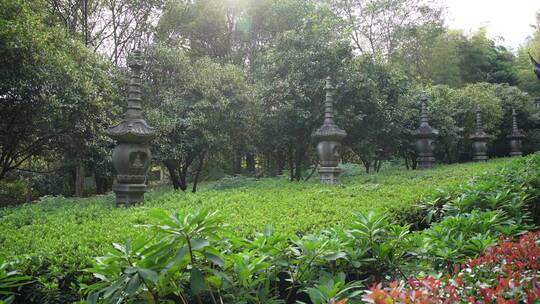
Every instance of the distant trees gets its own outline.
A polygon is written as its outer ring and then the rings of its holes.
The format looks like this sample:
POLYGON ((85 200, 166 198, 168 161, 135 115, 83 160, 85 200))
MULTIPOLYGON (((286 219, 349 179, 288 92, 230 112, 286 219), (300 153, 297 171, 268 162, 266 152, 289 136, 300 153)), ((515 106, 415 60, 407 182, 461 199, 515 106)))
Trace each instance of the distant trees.
POLYGON ((273 42, 264 49, 256 65, 257 72, 254 76, 262 104, 263 113, 260 117, 265 138, 260 147, 269 154, 274 154, 278 157, 285 156, 291 180, 301 180, 303 171, 309 163, 309 157, 312 150, 312 133, 322 122, 322 103, 324 99, 324 79, 328 76, 336 76, 344 65, 352 56, 348 41, 340 30, 338 21, 329 11, 310 6, 310 10, 303 18, 303 22, 296 27, 277 35, 273 42))
POLYGON ((506 154, 505 138, 512 106, 518 111, 520 126, 530 135, 524 147, 529 151, 537 149, 540 133, 536 131, 540 115, 531 105, 532 96, 540 96, 540 84, 532 73, 527 52, 540 57, 540 26, 536 26, 530 40, 515 54, 501 46, 482 29, 468 34, 445 27, 443 12, 436 3, 424 0, 358 0, 350 1, 264 0, 223 1, 217 0, 171 1, 155 0, 47 0, 23 1, 5 0, 0 11, 0 63, 4 68, 0 72, 0 179, 27 178, 40 193, 83 194, 84 176, 94 175, 97 192, 105 192, 111 186, 113 173, 110 164, 111 141, 102 132, 120 118, 126 79, 123 67, 126 54, 136 47, 144 47, 147 64, 144 73, 145 115, 159 133, 153 144, 156 163, 166 167, 175 188, 196 191, 198 183, 210 175, 239 174, 277 175, 288 169, 290 180, 300 181, 308 175, 303 173, 317 165, 312 134, 322 122, 322 111, 324 79, 331 75, 337 88, 335 99, 336 122, 350 134, 344 141, 347 160, 361 162, 369 172, 379 170, 383 161, 396 158, 405 159, 408 166, 414 167, 415 156, 413 131, 418 125, 418 96, 428 94, 431 124, 440 131, 436 152, 439 159, 447 162, 466 161, 469 152, 467 138, 473 124, 472 110, 478 103, 486 113, 487 131, 494 135, 491 153, 498 155, 506 154), (49 173, 36 176, 28 171, 49 173))
POLYGON ((3 67, 0 72, 0 179, 4 178, 12 171, 26 166, 33 157, 47 157, 61 165, 78 163, 91 162, 92 157, 104 158, 102 146, 108 144, 101 140, 103 130, 110 122, 113 106, 117 93, 112 83, 110 66, 78 42, 71 39, 62 29, 48 26, 45 22, 47 15, 43 13, 45 4, 38 1, 27 3, 19 1, 4 1, 0 18, 3 25, 0 29, 0 63, 3 67))
POLYGON ((423 28, 438 28, 443 26, 442 8, 433 1, 429 0, 396 0, 392 1, 382 0, 354 0, 350 1, 332 0, 326 0, 330 5, 335 13, 342 18, 349 30, 351 39, 356 50, 362 54, 369 55, 373 58, 381 57, 386 59, 391 57, 403 47, 416 41, 418 32, 423 28))
POLYGON ((487 37, 486 29, 481 29, 469 35, 465 35, 462 31, 431 28, 417 33, 419 44, 405 47, 397 51, 392 58, 392 63, 403 66, 409 76, 417 79, 424 84, 448 85, 454 87, 460 87, 470 83, 480 82, 501 83, 516 85, 518 81, 515 66, 515 57, 513 53, 501 46, 497 45, 495 41, 487 37))
MULTIPOLYGON (((402 124, 399 128, 403 130, 410 130, 418 126, 419 108, 417 100, 420 95, 426 95, 429 101, 428 108, 431 125, 440 131, 436 144, 436 155, 438 159, 448 163, 470 160, 470 143, 468 136, 474 132, 475 124, 475 107, 480 107, 486 132, 492 136, 490 155, 505 156, 509 151, 506 136, 511 132, 511 112, 514 107, 518 113, 521 129, 532 130, 538 122, 538 111, 533 106, 529 96, 515 87, 504 84, 477 83, 468 85, 462 88, 454 88, 444 85, 421 87, 409 92, 410 97, 402 99, 401 109, 411 109, 403 112, 402 124)), ((531 138, 529 142, 539 146, 537 142, 531 138)))
POLYGON ((517 59, 515 65, 519 80, 518 87, 523 90, 534 96, 540 96, 540 83, 535 75, 531 71, 531 64, 529 56, 529 53, 538 60, 540 60, 540 13, 538 11, 536 23, 533 27, 534 32, 517 52, 517 59))
POLYGON ((238 68, 229 64, 220 64, 205 58, 189 58, 184 51, 161 45, 156 45, 146 50, 147 68, 145 72, 147 83, 145 90, 146 112, 149 123, 158 129, 158 134, 155 147, 155 156, 168 170, 175 189, 187 190, 190 174, 192 174, 193 185, 192 192, 196 191, 202 168, 206 160, 210 157, 229 152, 233 149, 233 144, 249 134, 249 118, 254 113, 250 89, 245 81, 244 76, 238 68))
POLYGON ((107 56, 114 65, 123 65, 127 54, 137 45, 148 45, 152 40, 154 24, 154 20, 158 18, 160 10, 163 4, 164 0, 47 0, 48 8, 54 21, 64 27, 70 34, 79 39, 87 46, 97 52, 107 56))

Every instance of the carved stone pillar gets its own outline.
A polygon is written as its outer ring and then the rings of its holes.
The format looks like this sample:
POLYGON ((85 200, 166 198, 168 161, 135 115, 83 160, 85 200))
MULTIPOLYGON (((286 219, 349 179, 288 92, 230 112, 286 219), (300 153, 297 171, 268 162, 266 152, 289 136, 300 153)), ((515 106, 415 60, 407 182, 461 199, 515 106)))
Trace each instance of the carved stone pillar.
POLYGON ((421 115, 420 124, 419 128, 415 131, 416 141, 416 147, 418 155, 417 164, 417 169, 429 169, 433 168, 436 160, 433 153, 434 147, 434 141, 439 131, 431 127, 428 120, 427 111, 427 97, 423 96, 420 101, 421 101, 421 115))
POLYGON ((512 109, 512 133, 507 136, 509 140, 510 148, 511 149, 510 156, 515 157, 517 157, 522 156, 522 141, 524 137, 525 139, 525 135, 519 130, 517 122, 517 115, 515 109, 512 109))
POLYGON ((336 184, 340 172, 338 165, 341 151, 341 142, 344 137, 346 137, 346 132, 338 127, 333 120, 334 111, 333 108, 333 98, 334 88, 329 77, 327 78, 325 88, 326 92, 325 109, 325 117, 323 125, 314 133, 314 137, 318 140, 317 150, 320 161, 319 173, 321 183, 326 184, 336 184))
POLYGON ((141 86, 141 80, 140 76, 143 65, 141 52, 137 50, 128 57, 128 64, 131 69, 131 77, 128 91, 127 106, 127 110, 122 121, 117 125, 108 129, 107 134, 119 143, 113 152, 113 164, 117 173, 116 179, 113 189, 116 195, 116 203, 128 206, 134 204, 143 202, 146 189, 146 175, 150 166, 151 154, 148 144, 153 138, 155 134, 155 130, 147 124, 142 115, 141 86))
POLYGON ((487 153, 488 149, 487 145, 490 137, 484 130, 481 114, 480 108, 477 108, 476 113, 476 131, 469 137, 472 141, 473 157, 473 161, 479 162, 483 161, 487 161, 489 158, 487 153))

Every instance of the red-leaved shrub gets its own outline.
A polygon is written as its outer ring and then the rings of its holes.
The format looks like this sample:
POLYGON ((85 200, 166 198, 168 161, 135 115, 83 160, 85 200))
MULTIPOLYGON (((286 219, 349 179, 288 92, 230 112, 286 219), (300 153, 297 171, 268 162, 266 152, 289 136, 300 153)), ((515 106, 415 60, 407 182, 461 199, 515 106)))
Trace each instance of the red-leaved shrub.
POLYGON ((444 275, 439 278, 430 277, 410 279, 406 282, 394 282, 385 287, 380 283, 365 293, 364 300, 371 303, 454 303, 458 302, 481 303, 540 303, 540 232, 531 232, 522 236, 516 241, 509 239, 501 238, 497 245, 487 249, 483 255, 459 266, 455 267, 453 274, 444 275))

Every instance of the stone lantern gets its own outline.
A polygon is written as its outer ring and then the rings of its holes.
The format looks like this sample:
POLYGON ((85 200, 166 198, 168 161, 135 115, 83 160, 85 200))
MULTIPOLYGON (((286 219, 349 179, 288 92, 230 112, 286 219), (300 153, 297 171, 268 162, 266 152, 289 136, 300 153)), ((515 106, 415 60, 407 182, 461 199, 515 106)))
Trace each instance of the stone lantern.
POLYGON ((417 164, 418 169, 428 169, 433 168, 436 160, 433 153, 434 148, 433 145, 435 138, 438 134, 438 130, 431 127, 428 121, 427 110, 427 97, 423 96, 420 101, 421 101, 421 114, 420 125, 418 129, 414 133, 417 139, 416 142, 416 147, 418 155, 417 164))
POLYGON ((484 130, 481 114, 480 108, 477 106, 476 113, 476 131, 469 137, 472 141, 473 157, 473 161, 479 162, 483 161, 487 161, 489 158, 487 153, 488 147, 487 148, 488 141, 490 137, 484 130))
POLYGON ((315 140, 318 140, 317 150, 320 161, 319 173, 321 183, 326 184, 335 184, 340 173, 338 166, 340 158, 341 140, 347 136, 346 132, 338 127, 334 122, 333 117, 334 113, 333 106, 333 99, 334 89, 329 76, 326 80, 326 84, 325 88, 326 92, 326 99, 324 104, 325 112, 323 125, 314 133, 315 140))
POLYGON ((522 156, 522 149, 521 151, 522 144, 522 140, 525 136, 518 128, 517 119, 517 115, 515 109, 512 109, 512 133, 507 136, 509 140, 511 151, 509 156, 516 157, 522 156))
POLYGON ((130 83, 128 88, 127 109, 124 115, 124 119, 117 125, 108 129, 107 135, 119 143, 114 150, 112 160, 117 173, 116 179, 113 189, 116 195, 116 203, 122 205, 128 206, 134 204, 143 202, 146 189, 146 175, 150 165, 151 157, 151 152, 148 144, 153 138, 155 134, 155 130, 147 124, 142 115, 141 92, 141 71, 143 67, 142 56, 141 52, 136 50, 128 57, 128 64, 131 69, 130 83))

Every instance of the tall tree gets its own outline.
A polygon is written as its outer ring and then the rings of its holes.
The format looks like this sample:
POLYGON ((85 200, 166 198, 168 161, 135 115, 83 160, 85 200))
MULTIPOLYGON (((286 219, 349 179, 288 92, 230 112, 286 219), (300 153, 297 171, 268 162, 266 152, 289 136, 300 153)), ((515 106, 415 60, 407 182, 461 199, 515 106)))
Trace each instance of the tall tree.
POLYGON ((150 43, 155 25, 153 20, 157 20, 164 1, 160 0, 47 0, 49 9, 57 19, 71 34, 81 38, 85 45, 92 47, 95 51, 108 56, 115 65, 122 65, 128 52, 136 45, 150 43))
POLYGON ((5 1, 0 18, 3 25, 0 29, 0 60, 3 68, 0 72, 0 179, 21 166, 31 157, 53 152, 60 158, 72 147, 71 151, 79 151, 77 162, 82 163, 84 147, 101 134, 100 130, 109 122, 109 113, 116 96, 110 78, 110 66, 78 42, 73 40, 62 28, 47 26, 46 3, 35 1, 29 4, 18 1, 5 1))
POLYGON ((389 58, 404 45, 415 39, 415 33, 417 28, 428 25, 436 27, 442 25, 442 8, 436 5, 435 1, 427 0, 350 0, 346 1, 334 0, 327 0, 334 11, 344 19, 350 29, 350 36, 357 51, 363 54, 367 54, 373 57, 378 57, 389 58))
POLYGON ((323 92, 324 80, 328 76, 335 77, 337 73, 351 56, 348 38, 335 15, 326 9, 311 4, 309 13, 303 17, 303 21, 297 28, 278 34, 271 44, 265 49, 258 62, 256 78, 258 85, 258 91, 263 104, 262 127, 268 134, 261 150, 280 151, 286 154, 291 180, 300 180, 306 162, 311 150, 311 137, 313 130, 322 123, 321 114, 321 109, 324 96, 323 92))
POLYGON ((231 149, 232 139, 242 135, 242 131, 248 131, 250 127, 245 124, 249 115, 250 91, 240 70, 232 65, 222 65, 207 58, 191 59, 182 50, 174 49, 161 45, 155 45, 147 51, 148 64, 146 73, 148 86, 146 90, 147 112, 149 123, 156 127, 158 131, 155 150, 157 159, 167 167, 175 189, 187 190, 189 179, 193 181, 192 192, 196 191, 202 167, 209 157, 231 149))

